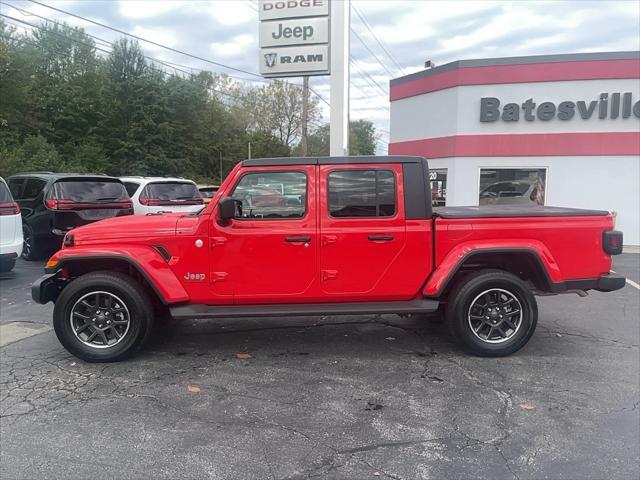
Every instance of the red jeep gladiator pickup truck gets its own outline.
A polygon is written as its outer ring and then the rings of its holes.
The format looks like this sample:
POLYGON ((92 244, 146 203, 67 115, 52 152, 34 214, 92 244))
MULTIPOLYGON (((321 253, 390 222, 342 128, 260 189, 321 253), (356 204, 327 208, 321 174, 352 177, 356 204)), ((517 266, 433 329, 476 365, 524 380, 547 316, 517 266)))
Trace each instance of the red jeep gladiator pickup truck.
POLYGON ((442 306, 457 338, 471 353, 487 356, 509 355, 524 346, 533 334, 538 320, 535 294, 590 290, 610 291, 622 288, 626 278, 610 273, 611 256, 622 251, 622 233, 613 230, 613 217, 609 212, 548 207, 498 206, 432 208, 427 160, 420 157, 379 157, 282 158, 246 160, 235 167, 208 206, 194 213, 164 213, 108 219, 72 230, 64 238, 63 247, 48 260, 44 276, 32 285, 32 296, 37 303, 55 302, 53 321, 57 337, 68 351, 87 361, 113 361, 122 359, 144 345, 157 313, 168 311, 175 319, 196 318, 356 314, 372 313, 423 314, 434 312, 442 306))

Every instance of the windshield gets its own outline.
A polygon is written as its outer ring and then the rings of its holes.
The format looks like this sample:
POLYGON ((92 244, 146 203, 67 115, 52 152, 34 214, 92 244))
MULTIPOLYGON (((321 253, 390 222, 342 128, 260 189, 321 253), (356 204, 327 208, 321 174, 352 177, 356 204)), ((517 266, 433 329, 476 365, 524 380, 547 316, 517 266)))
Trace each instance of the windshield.
POLYGON ((203 187, 198 190, 203 198, 211 198, 214 196, 218 189, 217 187, 203 187))
POLYGON ((94 203, 124 200, 129 198, 127 193, 123 184, 119 182, 106 180, 102 181, 98 181, 78 179, 79 180, 65 180, 56 182, 49 194, 48 198, 56 200, 68 200, 80 203, 94 203))
POLYGON ((169 201, 174 202, 199 200, 201 197, 199 192, 195 184, 187 182, 155 182, 147 185, 142 195, 145 197, 156 199, 163 201, 169 201))
POLYGON ((0 203, 12 203, 13 201, 12 197, 7 186, 4 182, 0 181, 0 203))

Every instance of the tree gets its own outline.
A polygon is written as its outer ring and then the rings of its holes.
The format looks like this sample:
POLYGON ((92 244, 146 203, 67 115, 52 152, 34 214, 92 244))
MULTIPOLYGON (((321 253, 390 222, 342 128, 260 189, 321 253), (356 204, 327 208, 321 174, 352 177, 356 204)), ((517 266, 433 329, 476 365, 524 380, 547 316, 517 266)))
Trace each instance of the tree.
MULTIPOLYGON (((302 104, 303 98, 302 87, 281 81, 275 81, 270 84, 249 92, 243 101, 243 106, 250 114, 253 130, 270 133, 284 144, 292 147, 300 138, 302 119, 302 104)), ((310 97, 308 103, 308 121, 313 122, 319 119, 320 113, 317 97, 310 97)))
MULTIPOLYGON (((351 155, 375 155, 376 149, 377 135, 373 123, 367 120, 358 120, 350 122, 349 151, 351 155)), ((330 149, 330 128, 329 124, 324 124, 319 127, 310 134, 308 138, 308 147, 309 155, 322 156, 328 156, 330 149)), ((294 155, 299 155, 299 146, 293 150, 294 155)))
POLYGON ((358 120, 350 122, 350 128, 349 149, 351 155, 375 155, 377 142, 378 136, 377 138, 375 127, 373 123, 367 120, 358 120))

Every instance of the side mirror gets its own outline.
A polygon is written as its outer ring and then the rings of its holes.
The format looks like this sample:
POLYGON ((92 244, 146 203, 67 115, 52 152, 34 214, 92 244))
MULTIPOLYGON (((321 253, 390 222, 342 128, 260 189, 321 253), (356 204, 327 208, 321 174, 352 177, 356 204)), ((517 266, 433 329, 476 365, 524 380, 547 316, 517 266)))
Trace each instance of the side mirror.
POLYGON ((230 223, 230 220, 236 217, 237 210, 237 206, 239 202, 231 197, 225 197, 220 200, 218 204, 218 220, 222 225, 226 225, 230 223))

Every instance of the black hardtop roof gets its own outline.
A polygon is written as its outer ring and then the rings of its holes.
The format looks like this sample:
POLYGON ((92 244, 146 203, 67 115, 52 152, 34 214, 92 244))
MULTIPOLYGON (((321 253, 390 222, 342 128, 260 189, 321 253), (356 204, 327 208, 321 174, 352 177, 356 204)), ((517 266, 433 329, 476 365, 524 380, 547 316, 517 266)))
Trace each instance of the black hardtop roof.
POLYGON ((106 180, 120 182, 120 178, 102 174, 80 173, 67 173, 44 171, 37 171, 33 172, 22 172, 11 175, 7 178, 25 178, 36 177, 38 178, 56 181, 63 179, 76 179, 99 180, 106 180))
POLYGON ((408 163, 419 163, 425 161, 424 157, 414 156, 396 156, 344 156, 322 157, 286 157, 249 159, 242 162, 243 166, 284 166, 307 165, 322 165, 367 164, 408 163))

